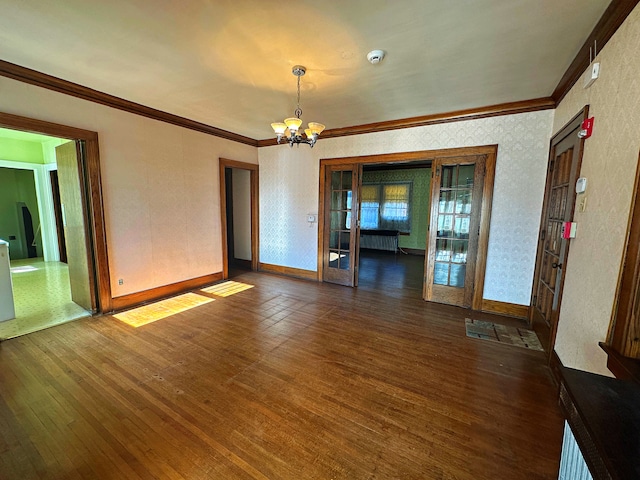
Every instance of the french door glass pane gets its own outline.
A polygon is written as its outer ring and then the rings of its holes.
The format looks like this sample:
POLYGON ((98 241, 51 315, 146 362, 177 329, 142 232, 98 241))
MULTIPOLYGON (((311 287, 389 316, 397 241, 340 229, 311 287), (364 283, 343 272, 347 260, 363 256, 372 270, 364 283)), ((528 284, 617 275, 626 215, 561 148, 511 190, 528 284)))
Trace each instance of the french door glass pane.
POLYGON ((434 279, 433 283, 439 285, 448 285, 449 269, 449 263, 441 262, 436 262, 434 269, 434 279))
POLYGON ((453 165, 442 167, 438 210, 434 275, 434 284, 463 288, 465 284, 466 266, 469 243, 472 197, 472 193, 475 171, 475 165, 453 165))
POLYGON ((352 185, 352 172, 350 171, 343 171, 342 174, 342 184, 341 188, 345 190, 350 190, 352 185))

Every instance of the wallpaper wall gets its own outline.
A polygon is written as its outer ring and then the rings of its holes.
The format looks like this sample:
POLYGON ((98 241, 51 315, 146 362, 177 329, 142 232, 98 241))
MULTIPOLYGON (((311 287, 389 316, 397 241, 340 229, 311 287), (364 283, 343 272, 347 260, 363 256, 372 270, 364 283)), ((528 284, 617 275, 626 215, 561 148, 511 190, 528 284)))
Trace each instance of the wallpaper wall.
POLYGON ((638 5, 596 58, 601 64, 601 77, 588 89, 584 89, 582 81, 577 83, 557 108, 554 125, 554 132, 558 130, 586 105, 590 105, 589 115, 595 117, 593 136, 585 141, 581 175, 588 179, 586 212, 575 214, 574 220, 578 223, 577 236, 572 242, 567 263, 566 280, 556 342, 556 350, 564 365, 610 375, 606 365, 606 356, 597 343, 606 339, 613 306, 624 246, 632 193, 640 146, 640 9, 638 5))
POLYGON ((285 145, 260 148, 258 154, 260 169, 260 262, 316 271, 317 267, 317 224, 309 224, 306 220, 307 213, 317 213, 319 188, 319 159, 483 145, 498 144, 498 152, 484 294, 485 299, 528 305, 530 298, 550 136, 553 122, 553 110, 542 111, 391 131, 320 140, 312 150, 305 146, 291 148, 285 145))
POLYGON ((410 235, 403 235, 399 237, 398 243, 401 248, 409 248, 425 250, 426 246, 426 239, 429 216, 430 194, 431 168, 422 168, 418 169, 407 169, 363 172, 363 183, 402 182, 411 182, 412 186, 411 195, 411 231, 410 235))
POLYGON ((257 163, 257 149, 252 147, 128 113, 5 78, 0 78, 1 111, 99 132, 99 143, 108 253, 112 292, 115 297, 222 271, 222 259, 218 161, 219 157, 252 163, 257 163), (121 277, 124 281, 122 286, 117 282, 121 277))

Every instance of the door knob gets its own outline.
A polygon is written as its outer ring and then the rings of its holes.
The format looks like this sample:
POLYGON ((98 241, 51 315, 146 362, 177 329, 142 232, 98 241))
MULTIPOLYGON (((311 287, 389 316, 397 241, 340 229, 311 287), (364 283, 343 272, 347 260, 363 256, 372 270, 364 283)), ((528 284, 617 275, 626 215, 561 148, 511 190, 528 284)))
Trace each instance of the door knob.
POLYGON ((561 263, 559 264, 554 262, 553 264, 552 262, 552 268, 562 268, 562 264, 561 263))

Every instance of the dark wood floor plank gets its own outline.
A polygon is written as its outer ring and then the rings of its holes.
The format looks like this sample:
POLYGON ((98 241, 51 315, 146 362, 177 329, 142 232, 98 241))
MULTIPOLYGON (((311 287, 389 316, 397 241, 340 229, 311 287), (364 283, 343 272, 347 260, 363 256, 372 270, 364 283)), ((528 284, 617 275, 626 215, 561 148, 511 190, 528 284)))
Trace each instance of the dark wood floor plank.
MULTIPOLYGON (((387 282, 372 278, 357 289, 290 279, 267 274, 243 273, 236 279, 255 287, 176 315, 136 329, 110 317, 84 319, 0 344, 0 478, 236 479, 388 479, 547 479, 556 478, 563 424, 544 353, 467 338, 464 327, 465 310, 422 302, 418 288, 398 288, 394 271, 387 282)), ((517 319, 504 319, 504 323, 519 324, 517 319)), ((481 314, 473 318, 501 318, 481 314)))

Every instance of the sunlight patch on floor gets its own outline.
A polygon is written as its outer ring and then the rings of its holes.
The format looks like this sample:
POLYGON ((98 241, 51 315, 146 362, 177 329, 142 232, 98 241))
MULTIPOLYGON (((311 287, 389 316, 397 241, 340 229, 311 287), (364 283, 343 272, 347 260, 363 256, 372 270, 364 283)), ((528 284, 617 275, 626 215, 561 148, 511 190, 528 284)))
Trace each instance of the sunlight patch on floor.
POLYGON ((254 287, 253 285, 232 281, 227 281, 213 286, 201 289, 201 291, 218 296, 223 297, 227 297, 232 295, 249 289, 254 287))
POLYGON ((157 302, 113 315, 113 317, 136 328, 168 317, 178 313, 183 312, 207 303, 214 301, 214 299, 191 293, 188 293, 157 302))

